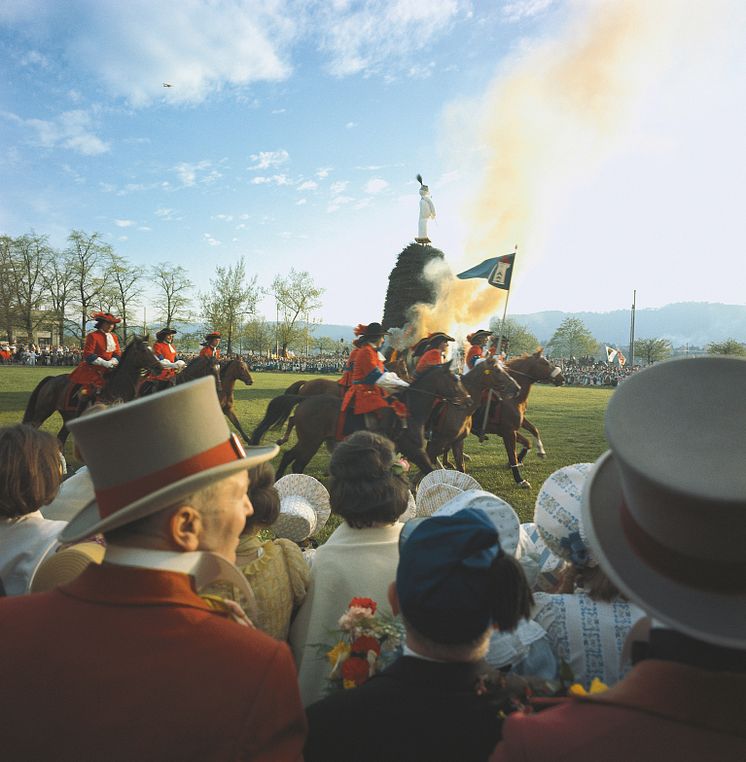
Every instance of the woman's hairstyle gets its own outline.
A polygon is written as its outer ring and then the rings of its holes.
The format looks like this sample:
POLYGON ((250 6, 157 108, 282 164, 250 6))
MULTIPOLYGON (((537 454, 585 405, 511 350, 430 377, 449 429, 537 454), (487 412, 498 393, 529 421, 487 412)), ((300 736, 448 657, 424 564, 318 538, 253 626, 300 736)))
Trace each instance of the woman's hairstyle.
POLYGON ((533 596, 522 566, 516 558, 502 551, 492 564, 490 571, 492 575, 493 593, 492 598, 493 602, 492 620, 494 625, 501 631, 505 632, 514 630, 522 619, 529 619, 534 602, 533 596))
POLYGON ((557 592, 563 594, 574 594, 579 588, 593 600, 610 602, 618 598, 626 599, 606 574, 600 566, 591 566, 580 569, 570 562, 565 569, 557 592))
POLYGON ((275 479, 275 471, 270 463, 266 462, 249 469, 249 484, 248 495, 253 507, 253 514, 247 518, 244 533, 252 532, 256 529, 272 525, 277 519, 280 512, 280 496, 274 485, 275 479))
POLYGON ((13 518, 33 512, 52 501, 58 492, 62 477, 59 441, 50 434, 33 428, 23 423, 0 429, 0 516, 13 518))
POLYGON ((335 448, 330 461, 330 501, 332 511, 343 518, 351 526, 357 528, 369 527, 375 524, 393 524, 407 508, 409 497, 409 485, 405 476, 392 470, 396 458, 393 444, 381 435, 366 431, 361 431, 353 434, 335 448))

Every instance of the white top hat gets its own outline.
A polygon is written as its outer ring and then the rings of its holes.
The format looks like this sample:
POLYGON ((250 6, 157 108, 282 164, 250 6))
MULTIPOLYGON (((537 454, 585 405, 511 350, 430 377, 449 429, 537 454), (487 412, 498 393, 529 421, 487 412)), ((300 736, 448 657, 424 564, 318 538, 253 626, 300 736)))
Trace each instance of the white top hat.
POLYGON ((743 439, 746 428, 746 361, 737 358, 703 357, 672 360, 654 365, 631 376, 615 391, 606 411, 606 434, 611 447, 597 462, 583 493, 583 524, 603 570, 625 594, 660 621, 689 636, 721 646, 746 649, 746 474, 743 439))
POLYGON ((513 508, 505 501, 491 493, 479 490, 467 490, 456 496, 436 511, 434 515, 450 515, 467 508, 471 508, 484 511, 497 529, 501 548, 507 554, 515 556, 519 544, 520 526, 519 518, 513 508))
POLYGON ((87 465, 93 482, 95 499, 73 518, 60 535, 62 542, 73 542, 100 532, 106 532, 152 514, 209 485, 274 457, 280 449, 275 445, 244 448, 226 424, 212 378, 202 378, 144 398, 70 421, 68 426, 87 465))
POLYGON ((305 474, 288 474, 277 481, 275 485, 280 497, 280 514, 272 529, 276 536, 286 538, 298 543, 318 533, 326 523, 331 512, 328 490, 315 478, 305 474))

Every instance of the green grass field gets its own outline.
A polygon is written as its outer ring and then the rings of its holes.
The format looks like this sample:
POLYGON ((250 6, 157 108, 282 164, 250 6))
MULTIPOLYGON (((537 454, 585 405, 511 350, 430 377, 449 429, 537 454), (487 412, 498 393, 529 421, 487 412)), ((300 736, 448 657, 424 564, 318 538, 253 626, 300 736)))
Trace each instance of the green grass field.
MULTIPOLYGON (((606 448, 603 432, 603 416, 611 393, 611 389, 570 388, 535 385, 529 398, 528 417, 539 428, 548 456, 542 461, 532 452, 527 456, 522 475, 533 485, 531 490, 516 488, 509 468, 502 441, 493 436, 481 445, 473 435, 467 442, 466 452, 472 457, 466 468, 484 487, 510 502, 524 521, 531 520, 536 493, 546 477, 559 467, 572 463, 595 460, 606 448)), ((65 368, 0 367, 0 426, 21 422, 28 397, 38 382, 47 375, 70 371, 65 368)), ((296 380, 313 377, 294 374, 270 373, 254 373, 254 386, 247 387, 240 383, 236 387, 236 404, 238 417, 248 434, 262 418, 268 401, 296 380)), ((323 448, 311 462, 307 471, 324 482, 329 455, 323 448)), ((45 430, 56 433, 62 421, 56 413, 44 426, 45 430)), ((68 440, 65 453, 71 465, 76 466, 71 440, 68 440)))

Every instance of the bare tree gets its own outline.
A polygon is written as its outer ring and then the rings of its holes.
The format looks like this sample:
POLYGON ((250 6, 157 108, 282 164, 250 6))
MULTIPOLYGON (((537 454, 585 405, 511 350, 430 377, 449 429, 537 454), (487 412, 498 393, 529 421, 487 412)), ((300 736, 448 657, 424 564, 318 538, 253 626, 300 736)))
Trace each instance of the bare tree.
POLYGON ((256 311, 256 305, 260 293, 256 275, 247 281, 244 258, 242 256, 237 263, 228 267, 217 266, 215 278, 210 281, 210 291, 201 294, 202 310, 206 328, 210 330, 218 330, 225 335, 227 343, 226 351, 230 355, 234 336, 239 332, 246 315, 253 315, 256 311))
POLYGON ((18 307, 18 321, 25 330, 28 341, 33 341, 33 334, 40 324, 48 317, 40 311, 45 302, 45 289, 42 275, 52 256, 52 250, 48 242, 48 237, 35 234, 32 230, 31 234, 26 234, 14 239, 12 247, 13 252, 11 257, 13 285, 17 293, 18 307))
POLYGON ((111 258, 111 247, 103 241, 100 233, 87 234, 83 231, 73 230, 68 237, 69 246, 66 253, 69 257, 73 279, 73 302, 80 310, 79 338, 81 348, 85 339, 86 325, 92 308, 99 307, 101 298, 105 293, 105 282, 103 274, 107 260, 111 258))
POLYGON ((55 316, 60 344, 64 343, 64 335, 70 321, 66 318, 68 307, 72 299, 74 284, 74 276, 69 255, 55 252, 48 265, 43 275, 45 288, 49 302, 55 316))
POLYGON ((306 271, 295 271, 292 267, 287 277, 277 276, 272 283, 271 290, 275 298, 277 306, 277 332, 282 356, 286 356, 288 347, 296 342, 304 329, 297 326, 299 318, 307 318, 309 314, 321 308, 320 298, 324 292, 323 288, 316 287, 310 274, 306 271))
POLYGON ((131 263, 124 258, 112 252, 107 272, 107 280, 109 287, 113 294, 113 301, 119 316, 122 320, 122 331, 124 342, 127 343, 128 333, 128 316, 134 308, 140 304, 141 294, 140 283, 144 275, 144 269, 131 263))
POLYGON ((189 278, 186 268, 167 262, 161 262, 151 268, 151 275, 155 283, 157 290, 155 305, 159 312, 159 319, 166 328, 171 328, 173 323, 188 320, 190 315, 188 309, 191 299, 190 294, 193 284, 189 278))

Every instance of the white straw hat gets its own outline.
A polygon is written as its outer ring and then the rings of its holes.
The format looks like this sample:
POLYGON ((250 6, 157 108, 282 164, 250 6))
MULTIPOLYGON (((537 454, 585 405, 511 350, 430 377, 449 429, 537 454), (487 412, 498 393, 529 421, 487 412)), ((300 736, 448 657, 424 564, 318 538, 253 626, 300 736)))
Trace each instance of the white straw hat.
POLYGON ((408 503, 407 507, 404 512, 397 521, 400 523, 403 523, 415 517, 417 514, 416 504, 414 496, 410 490, 408 493, 408 503))
POLYGON ((618 388, 606 408, 606 435, 612 449, 598 459, 583 494, 583 515, 585 530, 602 567, 614 583, 630 598, 658 620, 686 635, 721 646, 742 649, 746 648, 746 472, 743 439, 746 428, 746 360, 720 357, 705 357, 672 360, 656 364, 631 376, 618 388))
POLYGON ((459 471, 448 469, 435 469, 424 476, 420 482, 418 488, 418 498, 421 491, 424 491, 436 484, 445 484, 463 490, 480 490, 483 488, 476 479, 470 475, 459 471))
POLYGON ((512 506, 502 499, 491 493, 479 490, 467 490, 456 496, 436 511, 434 515, 450 515, 467 508, 471 508, 484 511, 497 529, 501 548, 507 554, 515 556, 519 544, 520 524, 519 518, 512 506))
POLYGON ((30 588, 30 593, 46 592, 75 580, 91 563, 101 564, 105 556, 106 548, 102 543, 91 541, 78 543, 61 549, 49 556, 40 564, 31 581, 30 588))
POLYGON ((328 492, 322 483, 310 475, 302 474, 289 474, 276 481, 275 486, 280 497, 280 514, 277 520, 271 527, 276 536, 299 542, 319 532, 327 522, 331 512, 328 492))
POLYGON ((463 493, 463 490, 448 484, 439 483, 431 485, 425 489, 419 488, 416 506, 416 516, 420 517, 433 515, 439 508, 453 498, 463 493))
POLYGON ((244 448, 228 427, 219 403, 213 378, 201 378, 137 400, 73 420, 67 424, 89 469, 94 487, 95 499, 73 518, 60 535, 62 542, 73 542, 94 534, 108 531, 152 514, 209 485, 274 457, 280 449, 275 445, 244 448))

